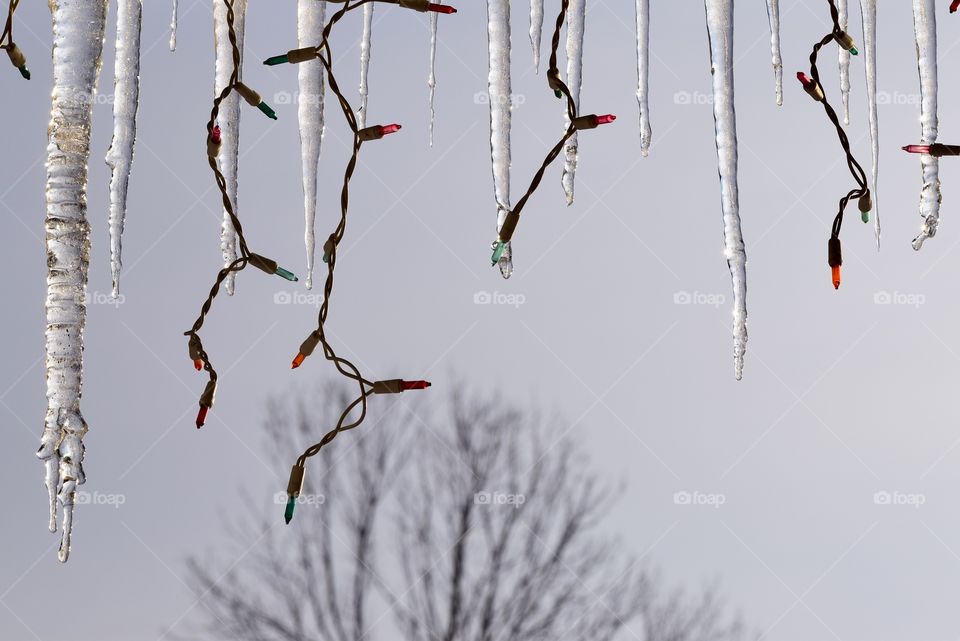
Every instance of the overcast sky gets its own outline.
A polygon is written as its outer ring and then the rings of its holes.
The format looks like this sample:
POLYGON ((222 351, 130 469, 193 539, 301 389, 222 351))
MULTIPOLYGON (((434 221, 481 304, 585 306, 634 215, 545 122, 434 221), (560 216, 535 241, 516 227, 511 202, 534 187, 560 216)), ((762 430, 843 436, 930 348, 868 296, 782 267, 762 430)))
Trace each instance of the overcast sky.
MULTIPOLYGON (((435 147, 427 147, 427 17, 391 7, 377 7, 368 122, 402 122, 403 132, 365 149, 355 182, 328 333, 372 377, 429 376, 439 390, 457 379, 479 389, 501 389, 517 402, 559 410, 567 420, 554 428, 577 439, 603 473, 627 486, 608 528, 677 583, 695 587, 716 577, 749 622, 773 639, 945 639, 959 636, 955 594, 960 575, 958 384, 958 300, 960 161, 944 160, 943 224, 919 254, 909 244, 919 229, 920 161, 899 148, 920 138, 918 84, 910 2, 881 2, 879 33, 882 252, 853 211, 844 226, 844 283, 838 292, 831 287, 825 247, 838 198, 853 186, 830 123, 792 77, 830 26, 826 1, 786 0, 782 6, 785 100, 775 107, 765 3, 740 1, 736 9, 736 104, 739 118, 741 210, 748 257, 749 341, 743 382, 733 380, 729 275, 724 261, 707 42, 701 1, 652 2, 651 112, 655 143, 648 159, 641 158, 637 121, 634 8, 628 0, 589 0, 582 111, 618 114, 617 123, 582 135, 576 202, 566 208, 556 166, 527 207, 515 238, 515 277, 505 282, 488 262, 495 221, 486 105, 478 98, 486 89, 486 9, 482 0, 460 0, 457 16, 441 17, 435 147), (511 294, 519 305, 474 303, 481 292, 511 294), (723 505, 684 505, 677 492, 723 505)), ((190 620, 196 597, 182 584, 184 556, 216 548, 224 512, 263 509, 279 521, 277 505, 240 502, 241 487, 267 498, 285 487, 287 471, 266 465, 259 454, 264 398, 330 371, 319 359, 292 373, 288 362, 315 322, 315 308, 303 289, 249 270, 239 276, 235 298, 219 297, 203 331, 221 378, 216 407, 200 434, 192 426, 203 379, 192 370, 182 333, 193 321, 219 264, 219 201, 203 150, 214 73, 210 2, 182 0, 178 52, 167 51, 169 1, 145 5, 140 119, 124 242, 123 303, 109 305, 108 171, 102 160, 110 140, 113 30, 108 35, 93 133, 89 201, 93 241, 83 410, 88 423, 85 491, 125 502, 78 507, 70 563, 55 559, 59 536, 47 533, 42 467, 34 458, 44 415, 44 168, 50 80, 49 13, 43 3, 23 2, 17 14, 17 39, 34 75, 28 84, 7 67, 1 77, 4 152, 0 156, 4 315, 0 397, 6 442, 0 463, 5 499, 0 524, 0 639, 157 640, 167 623, 190 620), (277 294, 298 296, 292 304, 274 304, 277 294)), ((294 67, 263 68, 260 60, 295 46, 295 3, 253 3, 247 19, 245 80, 275 105, 279 122, 243 109, 239 210, 252 246, 302 274, 304 263, 297 108, 274 97, 297 89, 294 67)), ((532 69, 526 2, 514 4, 514 200, 563 127, 561 107, 532 69)), ((348 137, 341 116, 330 110, 320 170, 319 234, 334 224, 348 137)), ((955 70, 960 22, 940 1, 941 141, 960 142, 951 114, 960 100, 955 70)), ((333 44, 342 86, 356 91, 360 12, 344 21, 333 44)), ((854 60, 850 136, 861 164, 870 161, 862 55, 854 60)), ((824 52, 821 70, 831 100, 839 106, 835 46, 824 52)), ((853 33, 861 41, 858 8, 851 6, 853 33)))

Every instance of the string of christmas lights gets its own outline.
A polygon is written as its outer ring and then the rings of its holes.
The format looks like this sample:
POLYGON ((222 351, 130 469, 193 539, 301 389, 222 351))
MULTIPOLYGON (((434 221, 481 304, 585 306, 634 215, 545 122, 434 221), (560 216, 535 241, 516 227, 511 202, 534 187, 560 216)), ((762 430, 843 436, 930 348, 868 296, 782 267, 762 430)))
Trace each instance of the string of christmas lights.
POLYGON ((549 151, 542 164, 535 174, 526 192, 506 215, 498 232, 498 237, 492 244, 491 264, 495 266, 501 260, 513 236, 524 206, 539 186, 547 169, 559 155, 567 141, 578 131, 591 129, 615 121, 617 117, 611 114, 603 115, 594 114, 582 116, 578 115, 577 105, 567 85, 561 80, 557 64, 557 60, 561 29, 565 20, 570 0, 563 0, 556 23, 551 45, 551 53, 548 71, 546 75, 548 84, 558 99, 566 98, 569 125, 558 143, 549 151))
POLYGON ((869 222, 869 214, 872 207, 872 199, 865 172, 852 153, 847 135, 841 124, 835 111, 826 98, 817 67, 817 59, 820 49, 832 41, 836 41, 839 46, 854 55, 859 53, 852 37, 841 28, 839 20, 839 13, 834 0, 828 0, 833 24, 833 30, 814 45, 810 58, 810 73, 812 78, 801 72, 797 72, 797 77, 806 92, 816 101, 822 104, 828 117, 835 127, 851 173, 858 186, 840 199, 838 212, 834 220, 830 237, 828 241, 828 264, 831 269, 832 282, 836 290, 840 287, 841 279, 842 251, 839 237, 845 209, 850 200, 857 199, 863 222, 869 222))
MULTIPOLYGON (((937 143, 927 145, 923 144, 913 144, 902 147, 905 152, 916 154, 926 154, 934 157, 953 156, 960 156, 960 145, 948 145, 937 143)), ((960 0, 956 1, 960 4, 960 0)))
POLYGON ((234 0, 225 0, 230 43, 232 48, 233 68, 230 80, 213 102, 209 121, 206 126, 207 138, 206 143, 208 162, 220 191, 224 210, 228 213, 238 238, 240 257, 220 270, 196 320, 190 330, 184 333, 188 338, 188 353, 196 369, 208 371, 209 379, 200 397, 196 425, 198 429, 204 425, 208 411, 214 406, 218 377, 217 373, 203 347, 199 332, 224 280, 232 273, 241 271, 251 265, 271 275, 277 275, 290 281, 296 281, 297 277, 291 272, 279 266, 276 261, 250 251, 240 222, 227 191, 227 182, 217 163, 217 158, 222 142, 221 130, 216 123, 222 101, 235 91, 249 104, 256 107, 269 118, 277 120, 276 114, 261 98, 258 93, 240 81, 241 55, 234 26, 234 0))
POLYGON ((6 44, 0 44, 0 48, 6 51, 9 58, 14 67, 16 67, 24 79, 29 80, 31 76, 29 69, 27 68, 25 55, 13 40, 13 24, 14 14, 19 4, 19 0, 9 0, 7 17, 5 22, 3 31, 0 35, 0 43, 3 43, 6 39, 6 44))
MULTIPOLYGON (((358 427, 366 418, 368 397, 375 394, 396 394, 411 390, 425 389, 432 384, 423 380, 409 381, 398 379, 372 381, 364 377, 353 363, 337 354, 325 336, 325 325, 332 296, 338 249, 345 235, 349 205, 349 188, 363 143, 378 140, 401 129, 399 124, 377 125, 360 128, 354 110, 340 89, 332 68, 333 59, 329 41, 331 31, 347 12, 374 1, 362 0, 352 3, 348 0, 330 0, 343 3, 343 7, 333 15, 321 34, 321 42, 315 46, 291 50, 284 54, 271 57, 264 61, 265 65, 295 64, 318 58, 327 76, 328 86, 337 98, 346 121, 354 136, 351 156, 345 169, 340 201, 341 213, 339 222, 323 245, 323 261, 327 266, 327 274, 324 285, 323 301, 319 310, 317 326, 301 344, 298 353, 291 363, 295 370, 321 345, 325 359, 333 363, 340 374, 358 384, 359 396, 346 406, 336 423, 319 441, 306 449, 297 459, 291 470, 287 490, 287 501, 284 513, 285 522, 289 524, 293 517, 297 499, 303 488, 306 461, 317 454, 340 433, 358 427), (347 422, 350 415, 359 405, 359 416, 351 422, 347 422)), ((376 0, 419 11, 451 14, 457 11, 452 7, 420 0, 376 0)))

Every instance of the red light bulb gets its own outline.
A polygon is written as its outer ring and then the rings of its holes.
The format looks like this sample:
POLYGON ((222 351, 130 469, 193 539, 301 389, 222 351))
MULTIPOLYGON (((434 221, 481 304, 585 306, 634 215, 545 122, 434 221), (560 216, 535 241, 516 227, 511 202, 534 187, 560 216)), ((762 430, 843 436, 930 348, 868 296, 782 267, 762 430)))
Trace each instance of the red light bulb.
MULTIPOLYGON (((930 145, 908 145, 901 148, 908 153, 921 154, 930 154, 930 145)), ((960 0, 956 1, 960 3, 960 0)))
POLYGON ((595 117, 595 124, 599 126, 600 125, 612 123, 616 120, 616 116, 612 114, 608 114, 604 115, 599 115, 595 117))
POLYGON ((960 10, 960 0, 954 0, 950 6, 949 11, 950 9, 950 13, 955 13, 959 8, 960 10))
MULTIPOLYGON (((433 3, 429 3, 427 7, 429 11, 446 14, 453 14, 457 12, 457 11, 454 7, 446 5, 441 5, 433 3)), ((956 1, 960 2, 960 0, 956 1)))
POLYGON ((402 128, 400 124, 392 124, 388 125, 379 125, 379 132, 381 136, 391 134, 397 132, 402 128))
POLYGON ((196 420, 196 426, 199 430, 205 423, 206 416, 208 411, 208 407, 201 405, 198 412, 196 420))
POLYGON ((197 371, 201 371, 203 367, 203 361, 200 359, 194 359, 193 364, 194 362, 194 366, 197 371))
POLYGON ((814 82, 803 72, 797 72, 796 77, 801 83, 804 87, 810 86, 814 82))
POLYGON ((430 382, 422 380, 418 380, 416 381, 402 381, 401 387, 403 391, 412 390, 426 389, 432 385, 430 382))
POLYGON ((218 144, 222 142, 221 135, 221 130, 218 125, 214 125, 210 133, 210 137, 213 142, 218 144))

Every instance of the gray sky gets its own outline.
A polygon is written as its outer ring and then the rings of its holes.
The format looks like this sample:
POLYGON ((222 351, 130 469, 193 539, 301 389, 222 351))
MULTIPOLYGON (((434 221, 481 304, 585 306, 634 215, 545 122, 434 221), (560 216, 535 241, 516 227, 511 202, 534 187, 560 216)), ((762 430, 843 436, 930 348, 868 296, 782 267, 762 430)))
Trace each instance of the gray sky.
MULTIPOLYGON (((368 122, 401 122, 403 132, 363 150, 328 331, 342 351, 375 377, 427 375, 440 390, 456 373, 464 383, 558 410, 569 420, 555 429, 578 439, 604 473, 628 483, 610 526, 637 553, 662 566, 670 581, 695 586, 716 576, 750 623, 775 639, 955 639, 955 588, 960 575, 960 519, 955 508, 960 454, 955 401, 960 353, 953 330, 960 308, 953 287, 960 161, 945 160, 941 232, 916 254, 908 243, 918 231, 919 160, 898 150, 919 138, 917 74, 910 2, 881 3, 879 28, 882 254, 875 251, 872 231, 852 212, 844 227, 844 283, 837 293, 830 284, 825 247, 838 198, 853 185, 830 123, 792 78, 830 24, 825 1, 782 2, 785 105, 775 107, 764 2, 737 3, 736 38, 741 210, 748 257, 750 339, 743 382, 733 380, 729 276, 724 262, 707 44, 701 2, 653 2, 651 107, 655 144, 648 160, 639 155, 633 2, 592 0, 588 7, 582 110, 619 115, 618 123, 583 135, 575 205, 565 207, 556 166, 527 208, 515 239, 515 277, 504 282, 487 261, 495 224, 486 107, 474 98, 486 85, 486 3, 461 0, 458 15, 440 19, 436 146, 427 148, 427 20, 419 14, 377 7, 368 122), (721 507, 676 504, 676 492, 723 495, 721 507), (477 292, 523 295, 522 306, 474 304, 477 292), (919 505, 877 504, 876 492, 919 505), (676 305, 679 291, 704 304, 676 305)), ((0 156, 6 346, 0 384, 6 440, 0 468, 6 498, 0 528, 0 638, 157 641, 165 623, 189 620, 196 598, 182 583, 184 556, 218 547, 223 513, 263 509, 280 521, 280 509, 267 498, 285 486, 287 471, 265 466, 259 453, 263 398, 329 373, 318 359, 291 373, 288 363, 316 320, 312 304, 274 305, 277 292, 304 292, 249 270, 239 276, 235 298, 220 296, 204 329, 205 344, 222 376, 216 406, 200 434, 192 426, 203 379, 191 369, 182 332, 192 323, 218 266, 219 199, 202 150, 213 72, 210 3, 183 1, 177 53, 167 51, 168 1, 145 5, 140 120, 124 248, 123 305, 109 306, 106 149, 111 135, 108 99, 96 106, 89 197, 93 242, 86 348, 87 492, 124 497, 123 506, 79 506, 70 563, 55 560, 59 535, 47 534, 42 469, 34 457, 43 421, 44 165, 49 99, 49 13, 43 3, 22 3, 16 26, 34 78, 26 84, 9 68, 2 75, 5 153, 0 156), (239 499, 242 487, 265 499, 253 506, 239 499)), ((240 213, 252 247, 303 274, 302 209, 296 108, 274 102, 278 123, 243 109, 240 213)), ((533 72, 524 2, 514 11, 514 199, 563 128, 561 106, 533 72)), ((295 46, 295 3, 252 3, 247 20, 245 80, 267 97, 297 89, 295 68, 260 66, 260 60, 295 46)), ((341 116, 330 109, 322 159, 318 235, 334 223, 348 137, 341 116)), ((941 115, 960 100, 955 72, 960 16, 950 16, 940 3, 941 115)), ((862 57, 854 58, 851 139, 861 163, 870 162, 862 57)), ((333 44, 342 86, 357 85, 359 13, 344 22, 333 44)), ((836 49, 829 47, 821 66, 830 99, 837 105, 836 49)), ((105 48, 101 94, 112 92, 113 30, 105 48)), ((941 117, 941 141, 960 142, 952 119, 941 117)), ((857 7, 851 6, 853 33, 861 40, 857 7)))

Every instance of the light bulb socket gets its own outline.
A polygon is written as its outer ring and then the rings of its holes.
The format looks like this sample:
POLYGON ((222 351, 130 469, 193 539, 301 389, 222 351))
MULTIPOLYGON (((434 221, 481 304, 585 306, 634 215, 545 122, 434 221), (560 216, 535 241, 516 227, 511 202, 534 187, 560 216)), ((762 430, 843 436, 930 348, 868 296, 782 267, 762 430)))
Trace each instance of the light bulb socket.
POLYGON ((832 268, 842 266, 842 255, 840 239, 837 237, 831 237, 828 242, 828 265, 832 268))
POLYGON ((862 213, 869 213, 872 209, 873 205, 871 193, 868 189, 859 199, 858 204, 859 211, 862 213))
POLYGON ((849 34, 843 31, 840 31, 834 34, 834 38, 841 48, 848 50, 851 54, 856 55, 859 53, 854 40, 849 34))
POLYGON ((211 378, 207 383, 201 396, 199 402, 200 407, 205 408, 211 408, 214 406, 217 387, 217 381, 211 378))

